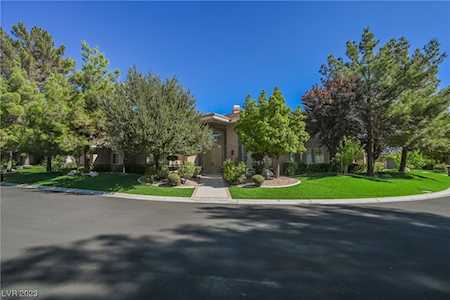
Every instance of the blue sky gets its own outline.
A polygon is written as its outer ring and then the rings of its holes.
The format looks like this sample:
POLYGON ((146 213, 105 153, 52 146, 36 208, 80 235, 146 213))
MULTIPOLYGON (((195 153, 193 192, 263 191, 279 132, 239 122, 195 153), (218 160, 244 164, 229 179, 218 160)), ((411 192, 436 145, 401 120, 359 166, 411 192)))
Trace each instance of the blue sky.
MULTIPOLYGON (((130 66, 135 65, 142 71, 159 73, 162 77, 175 76, 196 96, 199 110, 229 113, 233 104, 241 104, 248 93, 256 97, 261 88, 270 91, 276 86, 280 86, 290 106, 299 106, 303 93, 319 80, 319 69, 330 53, 340 56, 344 54, 346 40, 359 40, 362 28, 368 25, 382 42, 392 37, 406 36, 414 47, 421 47, 432 38, 437 38, 441 43, 443 50, 450 54, 450 3, 386 2, 373 3, 361 2, 288 2, 284 3, 230 2, 226 3, 184 2, 180 3, 134 2, 2 2, 1 24, 3 28, 9 31, 12 25, 22 20, 27 26, 43 26, 53 35, 58 45, 63 43, 67 48, 67 55, 76 59, 79 67, 81 39, 105 52, 113 69, 119 69, 123 75, 130 66)), ((450 58, 441 67, 440 75, 442 86, 450 84, 450 58)))

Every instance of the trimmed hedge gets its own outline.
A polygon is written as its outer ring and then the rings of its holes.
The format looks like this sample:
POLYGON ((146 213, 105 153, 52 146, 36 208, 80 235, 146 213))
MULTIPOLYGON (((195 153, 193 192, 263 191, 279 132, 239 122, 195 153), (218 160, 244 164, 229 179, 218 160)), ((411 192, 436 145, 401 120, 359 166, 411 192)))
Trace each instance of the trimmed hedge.
POLYGON ((337 167, 335 164, 331 163, 306 164, 300 161, 294 162, 290 161, 283 163, 282 170, 283 175, 288 176, 293 176, 308 173, 320 173, 333 172, 337 172, 337 167))
POLYGON ((296 166, 295 162, 291 161, 287 161, 283 163, 282 168, 282 174, 286 176, 294 176, 296 173, 296 166))
MULTIPOLYGON (((122 172, 123 166, 123 165, 97 164, 95 164, 93 168, 94 171, 101 172, 122 172)), ((144 165, 132 164, 126 164, 125 168, 126 172, 127 173, 140 174, 144 174, 145 172, 145 167, 144 165)))
POLYGON ((93 168, 94 171, 99 172, 110 172, 112 171, 111 166, 110 164, 95 164, 93 168))

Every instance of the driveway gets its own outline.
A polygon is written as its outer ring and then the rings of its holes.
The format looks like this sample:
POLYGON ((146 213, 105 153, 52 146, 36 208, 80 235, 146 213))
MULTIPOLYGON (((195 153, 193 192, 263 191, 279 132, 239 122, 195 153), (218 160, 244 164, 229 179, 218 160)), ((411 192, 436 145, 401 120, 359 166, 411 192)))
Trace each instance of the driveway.
POLYGON ((2 288, 38 288, 41 299, 75 300, 88 299, 196 299, 430 299, 450 299, 450 198, 394 204, 355 206, 296 206, 270 207, 197 204, 164 203, 40 192, 35 190, 23 190, 12 187, 2 187, 1 249, 2 261, 2 288))

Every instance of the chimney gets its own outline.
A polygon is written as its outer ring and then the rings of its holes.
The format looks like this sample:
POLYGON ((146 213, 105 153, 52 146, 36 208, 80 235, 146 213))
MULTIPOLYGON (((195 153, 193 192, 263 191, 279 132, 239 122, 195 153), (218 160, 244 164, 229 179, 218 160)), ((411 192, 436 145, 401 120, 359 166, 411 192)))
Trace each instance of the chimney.
POLYGON ((240 105, 233 105, 232 111, 232 115, 239 115, 240 113, 240 105))

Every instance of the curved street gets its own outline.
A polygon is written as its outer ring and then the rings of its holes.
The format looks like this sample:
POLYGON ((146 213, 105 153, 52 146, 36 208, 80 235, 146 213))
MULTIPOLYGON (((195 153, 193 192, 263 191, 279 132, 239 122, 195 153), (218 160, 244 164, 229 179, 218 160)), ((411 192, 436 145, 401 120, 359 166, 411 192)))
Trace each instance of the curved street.
POLYGON ((26 288, 39 290, 39 299, 79 300, 86 299, 297 299, 450 299, 450 198, 388 204, 341 206, 251 206, 169 203, 142 201, 26 190, 13 187, 1 187, 1 280, 3 289, 26 288))

